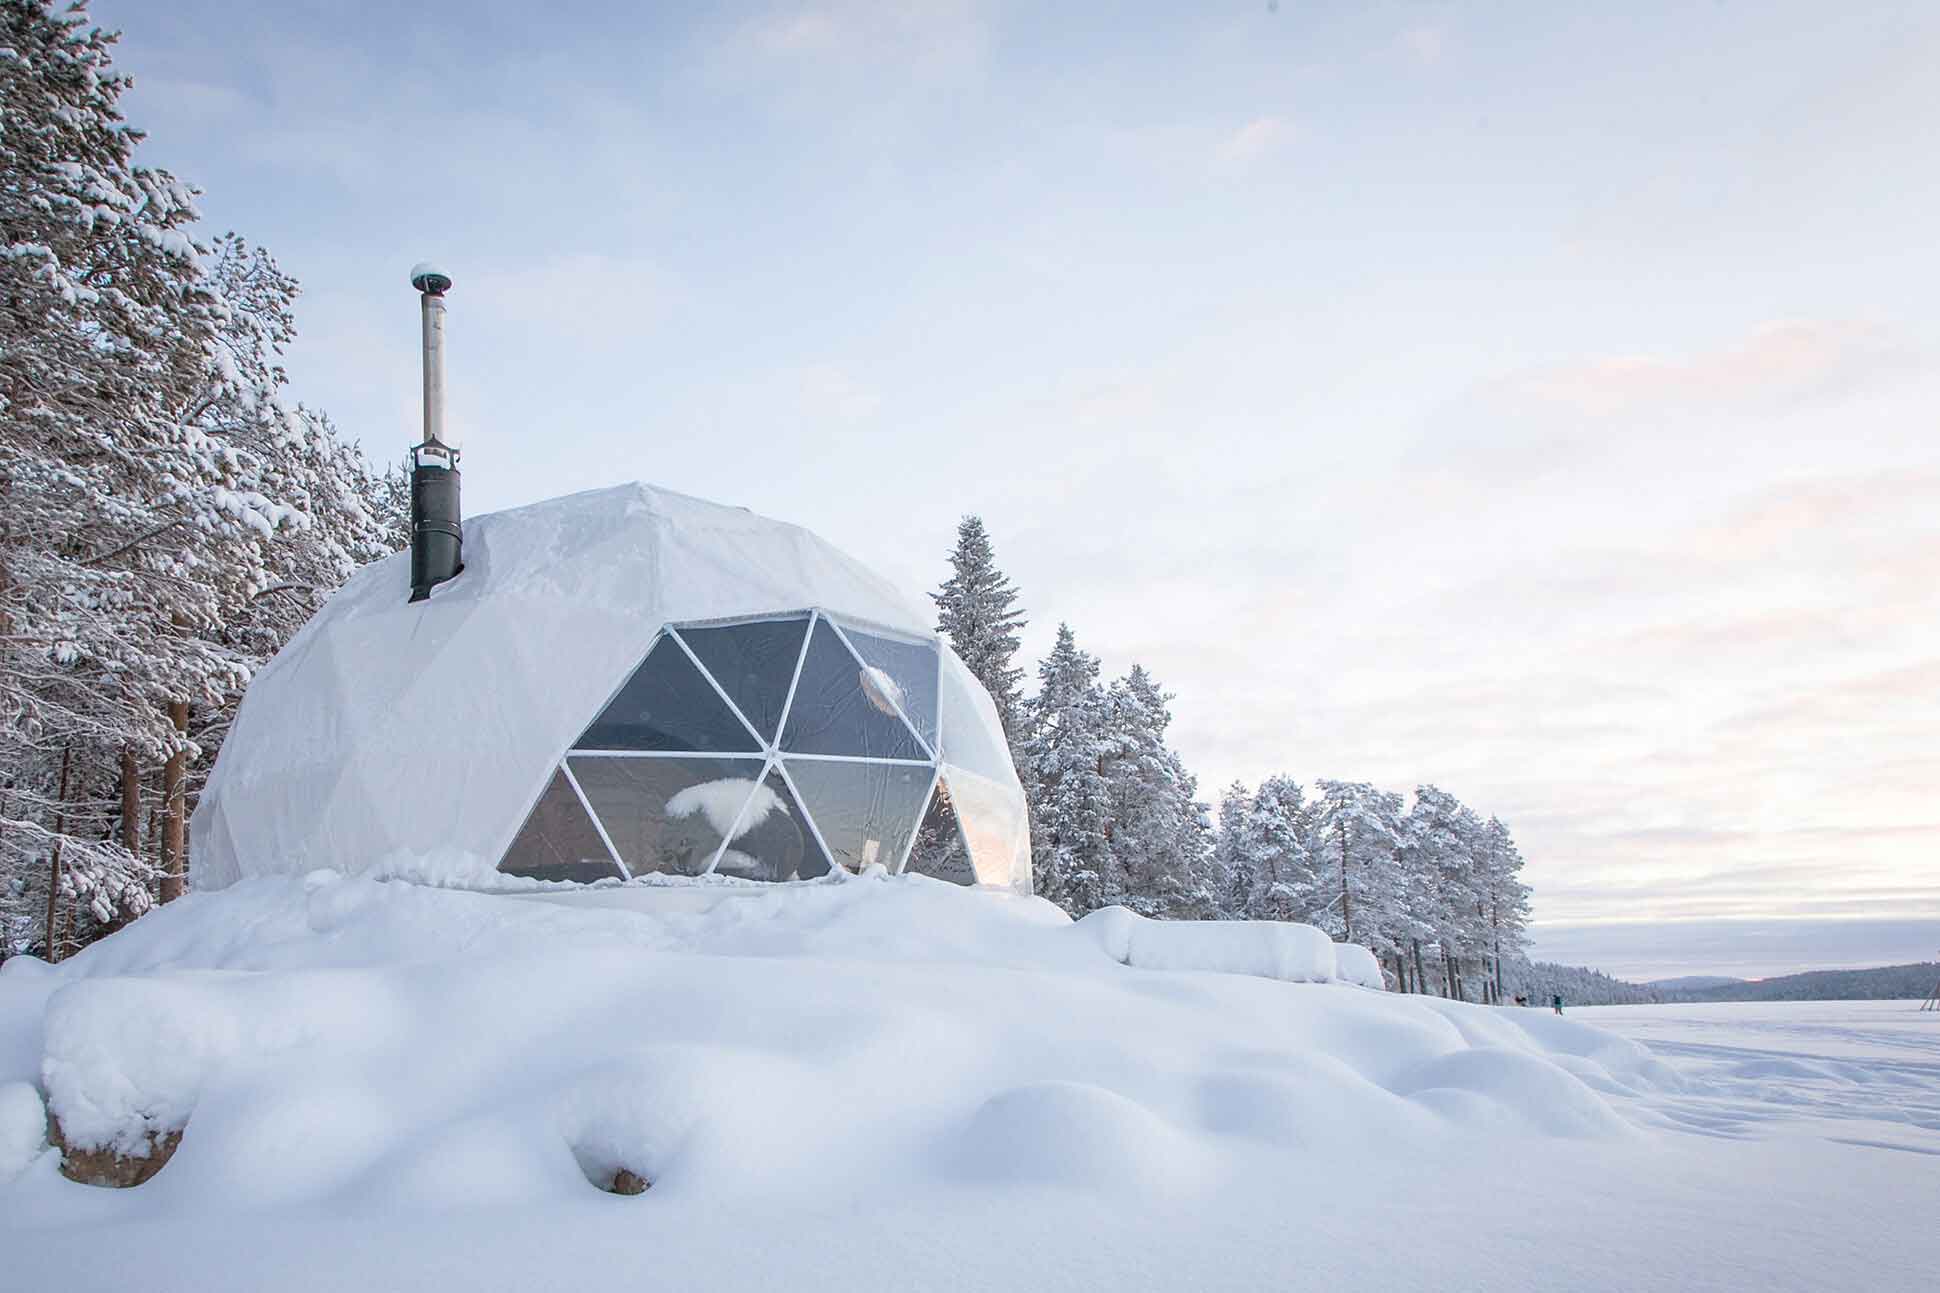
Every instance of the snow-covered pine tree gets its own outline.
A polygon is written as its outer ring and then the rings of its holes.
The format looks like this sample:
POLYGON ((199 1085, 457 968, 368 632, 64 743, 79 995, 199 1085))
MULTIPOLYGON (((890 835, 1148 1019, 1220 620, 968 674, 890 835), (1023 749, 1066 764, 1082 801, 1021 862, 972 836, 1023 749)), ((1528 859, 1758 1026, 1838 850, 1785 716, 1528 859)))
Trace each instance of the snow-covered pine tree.
POLYGON ((1274 775, 1263 780, 1248 809, 1236 866, 1248 872, 1246 908, 1233 913, 1240 918, 1283 920, 1316 923, 1323 918, 1330 901, 1320 885, 1313 854, 1311 818, 1301 785, 1290 776, 1274 775))
POLYGON ((1312 812, 1318 866, 1338 896, 1338 905, 1329 910, 1333 918, 1326 927, 1343 941, 1360 942, 1386 958, 1398 951, 1396 914, 1402 906, 1403 880, 1396 855, 1401 841, 1402 796, 1378 790, 1367 783, 1319 780, 1312 812))
POLYGON ((1111 846, 1125 890, 1119 900, 1142 915, 1173 918, 1205 914, 1217 904, 1209 872, 1209 843, 1205 806, 1195 800, 1197 781, 1166 742, 1171 699, 1142 666, 1135 664, 1129 674, 1111 684, 1105 697, 1109 738, 1105 765, 1111 800, 1111 846))
MULTIPOLYGON (((1410 915, 1418 928, 1432 932, 1432 941, 1439 947, 1441 964, 1426 986, 1449 996, 1464 996, 1464 962, 1486 946, 1480 873, 1484 831, 1479 817, 1452 795, 1432 785, 1419 786, 1406 820, 1401 862, 1415 899, 1410 915)), ((1419 965, 1420 943, 1412 951, 1419 965)))
MULTIPOLYGON (((192 188, 133 159, 141 135, 122 121, 118 102, 127 82, 110 65, 111 37, 90 28, 80 5, 59 12, 35 0, 0 0, 0 322, 7 344, 0 370, 0 709, 12 738, 0 752, 0 904, 12 946, 45 938, 63 902, 73 911, 64 933, 137 915, 148 902, 152 851, 141 842, 143 766, 169 769, 161 834, 180 841, 199 741, 215 736, 251 669, 288 635, 300 608, 263 606, 303 587, 326 594, 353 565, 385 550, 364 499, 374 486, 355 455, 320 421, 284 407, 277 355, 290 336, 294 284, 263 254, 233 237, 197 242, 192 188)), ((163 890, 179 887, 180 849, 163 859, 176 876, 163 890)))
MULTIPOLYGON (((127 83, 110 66, 110 37, 87 27, 85 13, 22 0, 0 6, 0 119, 0 309, 7 345, 0 383, 0 707, 15 739, 6 749, 7 819, 0 841, 14 883, 45 865, 47 888, 88 876, 86 837, 68 834, 80 814, 69 801, 92 767, 131 740, 152 756, 175 747, 166 705, 233 671, 233 663, 196 640, 195 629, 212 621, 213 602, 192 557, 188 506, 211 485, 209 445, 178 417, 196 388, 220 320, 217 302, 200 277, 191 190, 164 172, 134 164, 136 133, 122 122, 118 101, 127 83)), ((144 885, 126 893, 130 914, 141 909, 144 885)))
POLYGON ((1490 969, 1494 997, 1499 1001, 1506 992, 1503 968, 1505 962, 1526 960, 1528 919, 1530 912, 1530 888, 1519 878, 1524 861, 1507 825, 1492 815, 1485 827, 1483 883, 1488 927, 1490 969))
POLYGON ((1052 652, 1039 664, 1039 690, 1027 707, 1021 771, 1035 790, 1033 806, 1033 858, 1037 892, 1077 916, 1114 901, 1122 889, 1113 857, 1110 837, 1112 798, 1104 767, 1111 740, 1105 690, 1100 684, 1098 659, 1078 648, 1069 626, 1061 624, 1052 652))
POLYGON ((1023 739, 1021 685, 1025 671, 1014 663, 1025 621, 1015 586, 997 566, 994 551, 981 517, 967 514, 959 523, 956 547, 950 557, 951 573, 931 596, 938 608, 937 628, 992 697, 1014 753, 1023 739))
POLYGON ((1244 853, 1246 820, 1254 794, 1243 782, 1235 780, 1222 792, 1217 806, 1208 870, 1215 903, 1207 918, 1220 919, 1242 918, 1250 903, 1251 870, 1241 864, 1244 853))

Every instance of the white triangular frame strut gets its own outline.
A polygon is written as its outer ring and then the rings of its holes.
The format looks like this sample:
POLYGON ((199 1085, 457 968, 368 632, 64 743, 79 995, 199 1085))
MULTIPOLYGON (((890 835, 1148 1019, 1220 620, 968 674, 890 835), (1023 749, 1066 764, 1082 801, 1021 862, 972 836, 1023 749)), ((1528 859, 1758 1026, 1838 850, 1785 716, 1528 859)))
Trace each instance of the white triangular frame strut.
POLYGON ((631 880, 632 873, 611 839, 600 817, 593 809, 589 799, 566 760, 562 757, 558 766, 605 846, 614 865, 618 869, 623 880, 631 880))
MULTIPOLYGON (((939 762, 934 768, 928 791, 924 797, 913 829, 902 851, 893 874, 900 876, 905 873, 914 846, 921 834, 922 828, 941 781, 941 766, 939 762)), ((961 836, 961 827, 959 822, 957 835, 961 836)))
POLYGON ((706 667, 680 634, 677 627, 670 626, 669 635, 677 644, 683 653, 753 739, 764 753, 767 745, 761 735, 706 667))
MULTIPOLYGON (((932 802, 944 780, 943 640, 934 635, 921 636, 854 617, 838 617, 817 606, 798 610, 725 617, 662 626, 594 713, 594 720, 608 708, 665 637, 670 638, 757 745, 753 751, 650 751, 577 748, 574 744, 587 728, 582 725, 558 754, 526 813, 527 817, 556 770, 563 775, 603 843, 622 881, 635 878, 570 765, 569 758, 613 759, 672 758, 760 763, 760 770, 731 827, 699 874, 714 875, 768 777, 779 774, 830 869, 849 870, 830 848, 820 826, 789 771, 787 760, 929 767, 932 773, 917 818, 895 861, 893 874, 904 875, 932 802), (934 738, 927 738, 910 717, 902 694, 888 695, 894 716, 927 758, 785 752, 781 748, 817 625, 826 620, 841 646, 860 669, 874 668, 856 647, 847 628, 930 650, 936 664, 934 738), (806 616, 806 623, 773 739, 765 739, 685 639, 679 630, 794 620, 806 616)), ((501 860, 522 827, 514 826, 511 838, 498 850, 501 860)))
POLYGON ((814 814, 809 808, 798 787, 791 776, 784 760, 776 758, 775 766, 788 788, 832 870, 839 869, 847 874, 851 874, 828 845, 814 814))
MULTIPOLYGON (((777 730, 773 752, 792 758, 804 756, 780 748, 782 738, 786 736, 803 665, 813 640, 816 624, 826 621, 840 644, 860 670, 877 668, 864 660, 847 636, 839 620, 817 608, 812 615, 796 670, 777 730)), ((918 748, 927 754, 929 758, 912 760, 865 755, 832 756, 824 755, 806 757, 842 758, 860 761, 902 763, 935 763, 937 754, 909 720, 903 707, 893 694, 889 699, 895 713, 889 716, 900 722, 918 748)), ((938 662, 940 687, 940 654, 942 648, 940 638, 930 642, 938 662)))

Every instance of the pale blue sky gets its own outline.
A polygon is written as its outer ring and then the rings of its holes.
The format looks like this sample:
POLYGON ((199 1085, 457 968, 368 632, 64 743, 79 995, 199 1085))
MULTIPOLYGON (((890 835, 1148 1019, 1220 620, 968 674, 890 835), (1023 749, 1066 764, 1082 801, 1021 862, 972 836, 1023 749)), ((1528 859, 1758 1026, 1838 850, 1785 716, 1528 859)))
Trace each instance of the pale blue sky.
MULTIPOLYGON (((983 513, 1031 611, 1033 657, 1062 618, 1116 671, 1141 659, 1178 693, 1176 738, 1207 789, 1273 772, 1441 784, 1517 828, 1558 957, 1598 921, 1734 918, 1743 929, 1879 920, 1881 960, 1940 930, 1940 250, 1940 8, 1924 5, 909 5, 295 4, 97 0, 97 19, 120 27, 150 156, 204 185, 209 219, 265 243, 305 284, 293 384, 382 457, 415 436, 415 260, 435 256, 451 273, 450 371, 473 511, 637 477, 805 523, 918 592, 936 582, 959 513, 983 513)), ((1865 926, 1789 941, 1786 962, 1864 960, 1865 926)), ((1708 939, 1688 969, 1749 963, 1708 939)))

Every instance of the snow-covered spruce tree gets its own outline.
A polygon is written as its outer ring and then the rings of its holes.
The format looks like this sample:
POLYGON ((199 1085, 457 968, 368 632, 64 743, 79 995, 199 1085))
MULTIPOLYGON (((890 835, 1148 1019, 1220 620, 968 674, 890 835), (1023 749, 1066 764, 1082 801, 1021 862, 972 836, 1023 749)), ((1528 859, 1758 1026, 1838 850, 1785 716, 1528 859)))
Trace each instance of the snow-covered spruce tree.
POLYGON ((0 760, 0 896, 15 925, 45 890, 121 920, 146 906, 151 868, 141 841, 143 767, 165 766, 163 895, 179 890, 190 759, 197 749, 188 728, 224 711, 257 661, 287 635, 287 621, 250 631, 250 615, 265 590, 293 582, 334 584, 354 562, 375 554, 364 520, 332 511, 367 488, 367 477, 325 425, 283 407, 276 355, 288 338, 294 286, 264 255, 229 237, 207 246, 194 238, 193 190, 168 174, 133 161, 140 134, 122 121, 118 103, 127 83, 110 65, 111 37, 89 28, 79 7, 59 13, 34 0, 0 0, 0 239, 0 618, 0 710, 10 734, 0 760))
POLYGON ((1068 625, 1060 625, 1053 650, 1039 665, 1039 690, 1027 707, 1021 766, 1028 784, 1036 788, 1033 804, 1033 860, 1037 892, 1076 916, 1118 901, 1123 887, 1113 858, 1111 838, 1112 794, 1104 769, 1112 738, 1105 689, 1100 685, 1098 659, 1079 649, 1068 625))
POLYGON ((1165 740, 1171 720, 1169 697, 1142 666, 1135 665, 1126 677, 1112 682, 1106 693, 1108 743, 1104 762, 1111 804, 1111 848, 1123 886, 1121 902, 1146 916, 1177 918, 1209 916, 1218 904, 1211 874, 1206 807, 1195 799, 1197 782, 1165 740))
POLYGON ((959 523, 957 543, 950 557, 951 573, 931 596, 938 608, 937 628, 991 696, 1014 752, 1021 742, 1023 669, 1014 664, 1020 633, 1026 623, 1015 586, 997 566, 992 545, 981 517, 967 514, 959 523))
MULTIPOLYGON (((1024 623, 1015 588, 995 565, 994 553, 981 518, 970 514, 959 523, 957 544, 950 557, 951 573, 931 596, 938 608, 937 628, 993 698, 1028 801, 1034 804, 1036 789, 1022 750, 1025 721, 1019 690, 1024 671, 1013 663, 1024 623)), ((958 874, 969 870, 963 843, 956 831, 929 820, 919 832, 911 851, 909 869, 937 875, 958 874)), ((1030 809, 1035 833, 1036 809, 1030 809)))

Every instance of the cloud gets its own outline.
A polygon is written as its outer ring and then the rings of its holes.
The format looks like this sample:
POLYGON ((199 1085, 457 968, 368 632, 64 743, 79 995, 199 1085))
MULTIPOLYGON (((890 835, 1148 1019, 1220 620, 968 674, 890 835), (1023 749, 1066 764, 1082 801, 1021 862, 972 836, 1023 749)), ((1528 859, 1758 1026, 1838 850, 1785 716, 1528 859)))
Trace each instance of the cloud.
POLYGON ((1430 66, 1439 62, 1443 55, 1446 43, 1445 35, 1442 29, 1427 25, 1419 25, 1404 31, 1399 40, 1404 51, 1420 65, 1430 66))
POLYGON ((1591 966, 1637 982, 1698 972, 1760 978, 1812 969, 1837 969, 1908 963, 1932 959, 1940 942, 1940 919, 1822 919, 1748 920, 1632 921, 1537 925, 1531 952, 1539 958, 1591 966))
POLYGON ((1283 144, 1292 134, 1292 128, 1286 120, 1277 116, 1258 116, 1217 141, 1213 155, 1214 167, 1222 172, 1234 173, 1246 171, 1261 159, 1283 144))
POLYGON ((757 74, 776 65, 846 74, 865 68, 889 73, 933 77, 971 73, 982 66, 988 54, 989 32, 978 6, 965 0, 914 0, 897 4, 872 3, 867 0, 832 0, 818 5, 777 7, 739 24, 716 52, 722 68, 757 74))
POLYGON ((840 367, 830 364, 814 364, 799 369, 791 376, 797 395, 797 408, 810 420, 824 419, 840 423, 860 422, 872 417, 883 405, 881 393, 865 384, 840 367))
POLYGON ((765 15, 752 21, 743 29, 742 36, 752 47, 766 54, 785 57, 825 57, 840 50, 853 39, 853 32, 830 11, 800 10, 765 15))
POLYGON ((1780 320, 1762 324, 1741 340, 1710 351, 1674 358, 1652 355, 1616 355, 1557 365, 1510 380, 1509 393, 1592 417, 1608 417, 1677 409, 1769 409, 1848 392, 1866 381, 1908 367, 1912 356, 1882 327, 1856 322, 1815 320, 1780 320))

